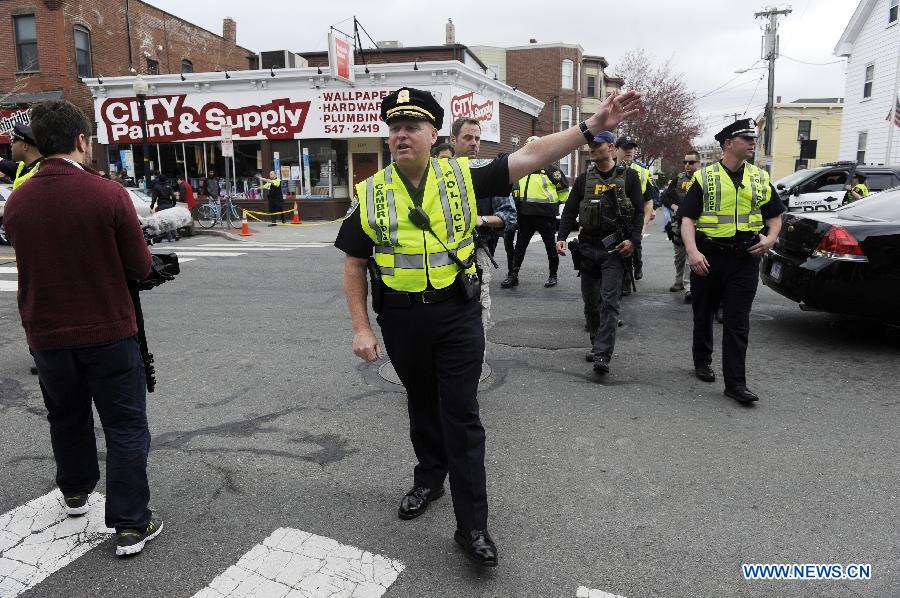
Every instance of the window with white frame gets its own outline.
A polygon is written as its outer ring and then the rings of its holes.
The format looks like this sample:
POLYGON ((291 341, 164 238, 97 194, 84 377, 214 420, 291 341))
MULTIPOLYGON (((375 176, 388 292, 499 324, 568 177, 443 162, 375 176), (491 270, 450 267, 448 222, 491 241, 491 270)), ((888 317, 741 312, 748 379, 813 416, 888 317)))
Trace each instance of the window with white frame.
POLYGON ((561 87, 565 89, 572 89, 574 84, 574 62, 568 59, 562 60, 562 70, 561 87))
POLYGON ((888 24, 892 24, 898 22, 898 7, 900 7, 900 0, 890 0, 889 5, 888 24))
POLYGON ((865 73, 863 95, 863 99, 872 97, 872 90, 874 78, 874 72, 875 64, 870 64, 865 67, 865 73))
POLYGON ((560 109, 560 130, 564 131, 572 126, 572 106, 563 105, 560 109))
POLYGON ((857 164, 865 164, 865 157, 867 141, 867 131, 858 133, 857 164))
POLYGON ((571 156, 572 155, 568 154, 560 159, 559 164, 560 169, 567 178, 571 177, 571 156))

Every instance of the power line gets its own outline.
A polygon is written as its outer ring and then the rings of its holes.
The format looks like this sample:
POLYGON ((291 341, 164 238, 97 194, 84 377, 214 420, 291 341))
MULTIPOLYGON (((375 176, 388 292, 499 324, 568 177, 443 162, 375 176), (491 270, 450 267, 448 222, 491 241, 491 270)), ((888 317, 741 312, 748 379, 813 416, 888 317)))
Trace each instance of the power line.
POLYGON ((765 72, 758 80, 755 88, 750 100, 747 105, 743 113, 744 116, 749 109, 754 99, 759 87, 759 85, 765 77, 765 72))
POLYGON ((745 69, 741 69, 741 71, 734 77, 728 81, 710 91, 700 95, 695 99, 702 99, 716 92, 739 78, 744 74, 750 69, 760 62, 760 60, 755 61, 755 62, 745 69))
POLYGON ((844 60, 839 60, 827 62, 817 63, 819 62, 810 62, 797 59, 791 57, 783 54, 780 55, 780 56, 789 60, 799 63, 807 65, 822 66, 840 63, 844 63, 844 60))

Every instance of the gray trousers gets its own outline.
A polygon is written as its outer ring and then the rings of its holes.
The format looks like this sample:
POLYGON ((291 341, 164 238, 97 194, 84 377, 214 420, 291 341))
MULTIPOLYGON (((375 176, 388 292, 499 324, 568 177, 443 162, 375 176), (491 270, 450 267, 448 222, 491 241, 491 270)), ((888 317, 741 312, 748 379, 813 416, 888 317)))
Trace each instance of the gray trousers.
POLYGON ((608 256, 603 262, 600 277, 582 270, 580 274, 582 295, 584 303, 584 312, 590 334, 593 354, 603 353, 611 357, 614 349, 620 309, 620 299, 625 269, 623 258, 617 254, 608 256))
POLYGON ((675 285, 681 283, 684 287, 689 287, 690 281, 690 273, 689 269, 685 278, 686 255, 687 256, 685 245, 674 245, 675 285))
POLYGON ((491 317, 491 309, 490 282, 492 278, 492 271, 494 267, 490 260, 486 248, 479 246, 476 250, 476 260, 482 271, 482 280, 480 300, 482 308, 482 322, 485 330, 489 329, 493 324, 491 317))

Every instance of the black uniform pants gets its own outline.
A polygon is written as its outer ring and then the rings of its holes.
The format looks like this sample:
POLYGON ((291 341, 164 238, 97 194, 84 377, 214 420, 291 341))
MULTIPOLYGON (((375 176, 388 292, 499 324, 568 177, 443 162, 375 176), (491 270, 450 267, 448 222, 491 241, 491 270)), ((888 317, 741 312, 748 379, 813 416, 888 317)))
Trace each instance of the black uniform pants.
POLYGON ((691 273, 692 304, 694 317, 693 340, 693 359, 695 367, 711 365, 713 349, 713 325, 715 313, 721 304, 723 315, 722 361, 724 382, 727 387, 746 386, 745 365, 749 335, 751 307, 758 287, 760 258, 751 256, 733 256, 711 255, 707 253, 706 257, 710 265, 709 272, 706 276, 699 276, 695 273, 691 273))
POLYGON ((581 289, 584 306, 584 312, 594 354, 604 354, 610 358, 614 350, 620 309, 623 275, 627 262, 617 254, 607 255, 603 262, 599 272, 591 272, 584 268, 580 271, 581 289))
POLYGON ((448 473, 458 529, 486 529, 488 510, 484 461, 485 449, 485 431, 480 420, 477 393, 485 346, 484 332, 481 319, 481 304, 477 301, 464 302, 459 298, 435 304, 415 304, 406 308, 384 308, 378 318, 388 355, 407 392, 411 439, 418 462, 414 470, 414 485, 435 488, 442 486, 448 473))
MULTIPOLYGON (((268 210, 270 213, 283 211, 283 198, 274 198, 270 197, 268 200, 268 210)), ((275 224, 276 222, 276 215, 272 213, 270 217, 272 223, 275 224)), ((285 223, 285 215, 282 213, 277 215, 281 218, 281 223, 285 223)))
POLYGON ((518 270, 522 264, 531 239, 535 232, 539 233, 543 241, 548 258, 550 275, 557 275, 559 263, 559 257, 556 251, 555 244, 556 231, 555 226, 556 217, 525 215, 520 213, 518 217, 518 235, 516 239, 514 269, 518 270))

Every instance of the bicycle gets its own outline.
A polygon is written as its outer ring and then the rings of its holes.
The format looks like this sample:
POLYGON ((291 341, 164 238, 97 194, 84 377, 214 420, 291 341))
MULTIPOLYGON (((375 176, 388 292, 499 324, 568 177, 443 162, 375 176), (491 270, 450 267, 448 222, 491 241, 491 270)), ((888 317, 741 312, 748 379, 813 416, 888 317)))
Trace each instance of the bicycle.
POLYGON ((197 207, 197 220, 201 227, 207 229, 212 227, 221 222, 224 227, 226 225, 232 228, 237 229, 241 228, 242 218, 241 210, 233 203, 230 197, 226 197, 224 203, 221 198, 208 198, 208 202, 197 207))

